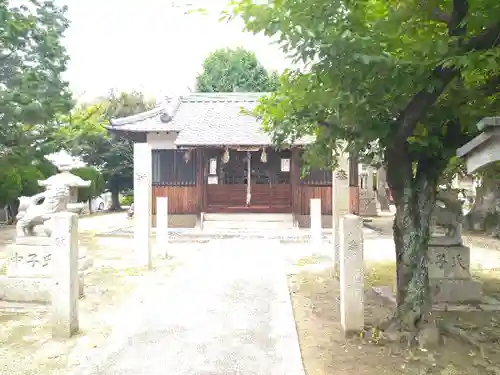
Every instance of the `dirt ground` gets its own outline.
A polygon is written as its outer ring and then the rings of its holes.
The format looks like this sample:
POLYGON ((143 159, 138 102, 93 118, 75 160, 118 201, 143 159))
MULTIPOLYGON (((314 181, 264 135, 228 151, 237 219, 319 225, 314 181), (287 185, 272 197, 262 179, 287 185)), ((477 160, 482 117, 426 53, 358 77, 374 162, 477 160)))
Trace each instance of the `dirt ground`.
POLYGON ((155 268, 153 272, 129 266, 133 264, 132 241, 125 239, 94 238, 91 234, 81 234, 79 246, 87 248, 87 254, 94 259, 95 265, 85 276, 85 296, 79 300, 80 333, 71 339, 58 341, 51 338, 51 330, 47 308, 39 305, 38 308, 26 308, 26 304, 16 304, 2 303, 0 307, 0 374, 49 375, 67 374, 70 369, 87 360, 88 357, 95 357, 111 332, 115 317, 121 306, 132 291, 145 279, 168 276, 178 265, 175 259, 164 260, 159 257, 155 258, 155 268))
MULTIPOLYGON (((488 357, 484 358, 477 348, 452 337, 444 338, 445 343, 433 351, 408 350, 404 347, 383 344, 375 339, 358 337, 346 339, 341 331, 339 305, 339 289, 338 284, 331 275, 330 267, 326 264, 321 268, 322 259, 317 258, 302 259, 297 273, 289 275, 289 282, 303 360, 307 375, 329 375, 358 374, 362 375, 399 374, 431 374, 454 375, 459 374, 476 375, 500 375, 500 368, 488 357)), ((392 285, 385 275, 389 272, 370 264, 366 269, 365 322, 368 328, 393 313, 391 308, 381 303, 374 293, 370 291, 372 285, 392 285)), ((476 320, 486 319, 482 326, 487 326, 496 313, 485 314, 475 316, 476 320)), ((441 313, 444 320, 451 321, 464 313, 441 313)), ((494 353, 484 353, 490 356, 494 353)), ((467 317, 464 321, 472 320, 467 317)))
MULTIPOLYGON (((500 239, 494 238, 489 235, 482 233, 467 231, 463 233, 463 239, 464 245, 468 246, 492 249, 496 249, 500 250, 500 239)), ((375 229, 380 232, 384 235, 391 236, 393 235, 392 229, 393 221, 393 216, 380 216, 368 218, 367 226, 371 228, 375 229)))

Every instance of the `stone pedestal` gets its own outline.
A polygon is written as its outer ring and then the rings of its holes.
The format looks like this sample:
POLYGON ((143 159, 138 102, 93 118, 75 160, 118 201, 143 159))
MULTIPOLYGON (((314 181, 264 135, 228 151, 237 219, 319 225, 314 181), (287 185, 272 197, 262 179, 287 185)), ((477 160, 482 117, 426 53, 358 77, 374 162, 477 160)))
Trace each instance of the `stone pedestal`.
MULTIPOLYGON (((0 299, 18 302, 37 302, 46 303, 50 302, 50 280, 54 274, 54 267, 53 263, 54 251, 54 239, 45 237, 21 237, 16 239, 16 243, 12 244, 7 247, 10 257, 6 264, 6 277, 1 278, 0 283, 0 289, 3 285, 3 292, 0 296, 0 299), (18 290, 19 285, 23 287, 24 292, 18 290)), ((84 270, 88 268, 92 265, 92 259, 85 257, 78 259, 79 279, 79 295, 83 297, 84 291, 84 270)))
POLYGON ((340 219, 345 215, 349 213, 349 181, 348 177, 349 163, 347 156, 339 156, 339 165, 337 170, 333 172, 332 191, 332 221, 333 243, 334 248, 333 251, 332 258, 334 266, 334 272, 335 274, 339 272, 340 242, 340 219))
POLYGON ((428 266, 429 274, 429 279, 432 298, 434 303, 456 303, 477 302, 481 301, 482 293, 482 287, 481 283, 471 278, 470 271, 470 248, 460 245, 447 245, 442 246, 436 245, 430 245, 428 249, 428 256, 429 262, 428 266))

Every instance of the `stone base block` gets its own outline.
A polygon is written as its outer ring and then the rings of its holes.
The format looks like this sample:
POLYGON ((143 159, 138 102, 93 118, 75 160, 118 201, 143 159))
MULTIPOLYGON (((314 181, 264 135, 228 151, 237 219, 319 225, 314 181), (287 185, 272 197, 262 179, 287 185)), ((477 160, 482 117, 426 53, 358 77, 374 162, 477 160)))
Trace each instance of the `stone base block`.
POLYGON ((362 216, 377 216, 378 213, 377 208, 377 202, 375 198, 364 198, 360 197, 359 208, 359 215, 362 216))
MULTIPOLYGON (((0 276, 0 300, 12 302, 27 302, 42 303, 46 304, 51 303, 51 296, 52 280, 48 278, 25 278, 0 276)), ((83 297, 84 278, 82 273, 80 273, 79 288, 80 297, 83 297)))
POLYGON ((79 271, 82 272, 92 267, 94 263, 93 259, 89 257, 85 256, 78 259, 79 266, 79 271))
POLYGON ((470 248, 463 246, 428 246, 428 259, 429 279, 470 279, 470 248))
POLYGON ((434 303, 467 303, 480 302, 482 299, 482 284, 478 281, 471 279, 429 279, 433 304, 434 303))

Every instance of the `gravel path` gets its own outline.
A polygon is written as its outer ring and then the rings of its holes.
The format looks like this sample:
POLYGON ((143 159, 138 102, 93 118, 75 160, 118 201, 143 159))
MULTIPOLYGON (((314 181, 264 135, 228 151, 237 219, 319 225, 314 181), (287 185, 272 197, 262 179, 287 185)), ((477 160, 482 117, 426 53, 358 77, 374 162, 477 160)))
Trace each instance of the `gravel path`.
POLYGON ((163 285, 152 287, 129 314, 133 327, 125 340, 111 344, 100 365, 79 374, 93 375, 108 374, 139 374, 226 375, 234 374, 251 375, 304 375, 284 267, 283 253, 278 241, 212 240, 185 269, 163 285))

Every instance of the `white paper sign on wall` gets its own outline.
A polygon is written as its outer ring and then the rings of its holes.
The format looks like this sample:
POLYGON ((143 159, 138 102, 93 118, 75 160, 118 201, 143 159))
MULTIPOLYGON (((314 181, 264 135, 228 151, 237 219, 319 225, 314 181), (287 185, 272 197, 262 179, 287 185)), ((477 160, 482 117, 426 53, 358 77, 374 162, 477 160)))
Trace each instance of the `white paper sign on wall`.
POLYGON ((218 184, 218 176, 208 176, 208 184, 218 184))
POLYGON ((212 158, 210 159, 209 168, 209 173, 210 175, 214 175, 217 174, 217 160, 216 158, 212 158))
POLYGON ((290 170, 290 159, 288 158, 282 158, 281 161, 281 172, 289 172, 290 170))

